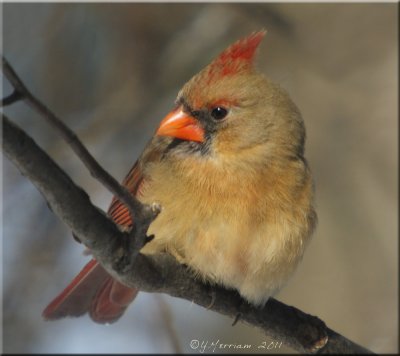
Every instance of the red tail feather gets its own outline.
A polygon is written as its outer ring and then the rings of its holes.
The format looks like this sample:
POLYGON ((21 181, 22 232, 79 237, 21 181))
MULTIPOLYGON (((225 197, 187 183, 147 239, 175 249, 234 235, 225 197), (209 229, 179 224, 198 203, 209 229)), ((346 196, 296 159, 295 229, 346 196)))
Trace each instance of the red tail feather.
POLYGON ((52 320, 68 316, 80 316, 89 311, 90 315, 94 321, 101 323, 111 323, 121 317, 128 305, 133 301, 137 294, 138 290, 127 287, 115 280, 101 267, 96 260, 92 259, 65 289, 46 308, 43 312, 43 317, 48 320, 52 320))
POLYGON ((134 299, 138 292, 138 290, 127 287, 115 280, 109 277, 105 282, 102 288, 98 292, 92 302, 89 312, 92 319, 93 320, 99 323, 113 323, 121 317, 125 310, 134 299))
POLYGON ((96 260, 92 259, 73 280, 46 308, 42 314, 44 318, 49 320, 61 318, 67 316, 79 316, 84 314, 89 308, 92 300, 97 290, 104 282, 108 275, 104 269, 98 264, 96 260))

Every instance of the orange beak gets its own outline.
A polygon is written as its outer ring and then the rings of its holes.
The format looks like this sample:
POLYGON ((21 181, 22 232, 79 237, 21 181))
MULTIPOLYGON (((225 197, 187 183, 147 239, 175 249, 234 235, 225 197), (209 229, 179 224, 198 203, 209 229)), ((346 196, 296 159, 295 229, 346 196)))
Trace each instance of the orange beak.
POLYGON ((175 110, 171 112, 162 120, 160 125, 155 135, 162 136, 169 136, 189 141, 204 142, 205 138, 204 130, 199 124, 197 120, 188 114, 183 111, 182 107, 180 107, 175 110))

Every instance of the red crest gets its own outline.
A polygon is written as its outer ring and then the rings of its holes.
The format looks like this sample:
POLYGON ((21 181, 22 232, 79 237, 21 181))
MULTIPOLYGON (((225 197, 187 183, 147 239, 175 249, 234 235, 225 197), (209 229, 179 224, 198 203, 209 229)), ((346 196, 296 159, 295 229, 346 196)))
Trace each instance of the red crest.
POLYGON ((228 75, 236 74, 244 70, 251 68, 253 64, 253 59, 257 49, 266 32, 264 29, 263 31, 255 32, 251 34, 247 37, 239 40, 223 51, 208 67, 208 72, 209 82, 228 75))

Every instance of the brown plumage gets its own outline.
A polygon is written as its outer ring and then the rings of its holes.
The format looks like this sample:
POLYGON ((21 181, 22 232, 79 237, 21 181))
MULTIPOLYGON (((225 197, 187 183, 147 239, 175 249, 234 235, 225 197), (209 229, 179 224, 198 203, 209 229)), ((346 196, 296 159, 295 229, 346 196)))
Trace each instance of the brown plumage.
MULTIPOLYGON (((253 61, 256 50, 266 32, 254 33, 230 46, 206 67, 186 83, 178 95, 175 109, 165 118, 133 168, 122 183, 144 203, 161 203, 163 210, 149 228, 149 233, 156 237, 142 249, 144 253, 167 251, 187 265, 202 279, 238 290, 242 297, 254 305, 261 306, 282 287, 299 262, 316 223, 316 215, 313 208, 313 187, 311 175, 304 156, 305 129, 300 113, 285 91, 268 80, 254 68, 253 61)), ((137 291, 126 287, 114 280, 93 260, 88 270, 77 277, 71 284, 43 313, 47 320, 68 315, 79 315, 87 311, 96 322, 111 322, 117 320, 136 295, 137 291), (85 282, 100 271, 101 276, 90 283, 85 282), (76 294, 80 296, 83 307, 77 306, 76 294), (93 290, 87 294, 88 285, 93 284, 93 290)), ((124 205, 114 198, 108 213, 117 223, 129 227, 132 223, 124 205)))

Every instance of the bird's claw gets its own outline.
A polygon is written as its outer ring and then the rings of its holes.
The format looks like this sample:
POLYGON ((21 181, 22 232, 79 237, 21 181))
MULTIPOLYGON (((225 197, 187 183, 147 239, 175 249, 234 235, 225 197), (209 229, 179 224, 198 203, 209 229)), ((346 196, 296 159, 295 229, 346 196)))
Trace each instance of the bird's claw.
POLYGON ((209 304, 206 308, 207 310, 211 309, 215 302, 216 298, 216 292, 212 290, 211 293, 211 300, 209 304))
POLYGON ((240 319, 240 318, 242 314, 241 312, 238 312, 235 317, 234 322, 233 320, 232 326, 235 326, 240 319))

